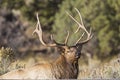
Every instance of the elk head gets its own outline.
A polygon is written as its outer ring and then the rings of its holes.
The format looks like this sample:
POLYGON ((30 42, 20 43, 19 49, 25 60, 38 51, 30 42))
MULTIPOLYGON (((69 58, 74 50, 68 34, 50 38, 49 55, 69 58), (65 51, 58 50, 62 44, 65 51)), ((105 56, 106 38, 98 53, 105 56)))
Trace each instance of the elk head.
POLYGON ((53 43, 51 44, 46 44, 43 40, 42 30, 41 27, 40 22, 38 17, 38 13, 37 16, 37 24, 36 28, 33 33, 33 34, 36 33, 37 33, 37 34, 39 37, 39 39, 42 44, 43 45, 47 47, 57 47, 60 52, 61 52, 61 55, 65 55, 64 56, 68 61, 72 61, 77 60, 80 58, 80 55, 83 44, 87 43, 92 37, 91 32, 91 28, 89 33, 88 31, 87 31, 83 23, 81 15, 79 11, 77 11, 79 10, 75 8, 75 9, 79 15, 81 22, 79 22, 74 18, 67 12, 68 16, 74 21, 75 21, 76 24, 77 22, 78 27, 76 31, 75 30, 74 35, 76 32, 77 34, 80 29, 81 29, 85 31, 75 43, 74 45, 70 46, 67 45, 67 43, 69 38, 69 34, 70 35, 68 30, 66 38, 64 42, 65 43, 59 43, 54 40, 53 35, 51 35, 51 39, 53 43), (87 34, 87 38, 85 40, 81 41, 80 42, 81 39, 84 35, 85 32, 87 34))

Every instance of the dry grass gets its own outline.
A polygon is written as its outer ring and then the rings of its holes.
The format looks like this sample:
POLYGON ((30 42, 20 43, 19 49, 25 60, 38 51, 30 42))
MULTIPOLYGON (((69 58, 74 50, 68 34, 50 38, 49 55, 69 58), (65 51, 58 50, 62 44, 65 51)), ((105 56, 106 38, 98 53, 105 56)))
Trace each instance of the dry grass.
POLYGON ((106 63, 105 64, 100 66, 96 68, 89 69, 89 67, 85 69, 81 70, 80 70, 78 79, 113 79, 114 77, 114 79, 118 78, 116 79, 120 78, 120 58, 117 58, 117 59, 110 61, 112 62, 106 63))
MULTIPOLYGON (((79 74, 78 79, 110 79, 113 78, 111 79, 115 78, 114 79, 118 78, 116 79, 120 78, 120 58, 118 58, 114 59, 109 62, 103 63, 97 59, 92 59, 89 55, 85 58, 86 57, 81 57, 81 59, 79 59, 79 74), (85 61, 83 60, 88 59, 85 61)), ((14 59, 14 51, 13 53, 12 49, 8 48, 1 48, 0 51, 0 74, 3 74, 14 69, 22 68, 26 68, 31 66, 37 63, 42 62, 42 63, 45 62, 49 62, 47 61, 51 62, 55 60, 55 57, 53 55, 55 54, 51 55, 48 55, 46 56, 42 54, 34 56, 32 56, 26 59, 18 60, 14 62, 13 63, 14 59)))

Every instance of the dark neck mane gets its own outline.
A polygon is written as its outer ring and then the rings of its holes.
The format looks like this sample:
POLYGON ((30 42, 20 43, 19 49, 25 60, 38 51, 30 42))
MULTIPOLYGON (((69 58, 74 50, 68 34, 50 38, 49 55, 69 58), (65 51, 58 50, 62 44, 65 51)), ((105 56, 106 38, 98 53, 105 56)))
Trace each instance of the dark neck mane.
POLYGON ((72 62, 68 62, 64 56, 65 55, 60 55, 60 57, 53 63, 52 64, 53 69, 52 67, 53 70, 52 71, 54 76, 53 77, 57 79, 76 79, 78 74, 78 65, 77 61, 72 62))

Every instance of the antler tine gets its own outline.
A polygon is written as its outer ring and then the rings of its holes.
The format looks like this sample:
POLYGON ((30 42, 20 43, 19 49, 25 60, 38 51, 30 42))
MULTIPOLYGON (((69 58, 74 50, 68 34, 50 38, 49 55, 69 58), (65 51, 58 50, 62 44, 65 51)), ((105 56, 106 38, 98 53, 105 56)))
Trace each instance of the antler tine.
MULTIPOLYGON (((75 9, 77 12, 80 18, 81 23, 80 25, 80 21, 79 23, 74 17, 73 19, 73 15, 72 17, 67 11, 67 13, 70 17, 72 19, 78 24, 78 27, 76 31, 74 32, 77 33, 78 32, 80 28, 84 30, 85 31, 87 35, 87 39, 83 41, 82 40, 82 44, 84 42, 86 42, 91 39, 92 35, 91 37, 91 31, 90 29, 90 33, 87 31, 83 23, 83 21, 80 13, 78 9, 76 7, 75 9)), ((76 44, 79 42, 82 37, 83 37, 84 33, 83 33, 81 37, 77 40, 76 44)))
MULTIPOLYGON (((82 17, 78 9, 76 7, 75 9, 78 13, 81 21, 81 25, 82 23, 81 27, 84 26, 83 22, 82 17)), ((78 29, 74 32, 77 33, 79 31, 80 27, 78 27, 78 29)))
POLYGON ((51 35, 51 39, 55 44, 50 45, 54 47, 55 46, 64 46, 66 44, 62 44, 55 41, 52 34, 51 35))
POLYGON ((78 29, 79 30, 81 27, 87 33, 87 35, 89 35, 88 31, 86 29, 83 23, 83 21, 81 15, 79 11, 77 8, 74 9, 77 11, 78 14, 78 13, 81 21, 81 24, 79 23, 79 27, 78 27, 79 29, 78 29), (81 25, 82 24, 82 25, 81 25))
POLYGON ((89 34, 83 24, 83 23, 80 12, 79 13, 78 9, 75 8, 79 15, 81 20, 82 26, 75 18, 74 19, 72 15, 71 15, 67 12, 66 12, 70 17, 72 19, 77 23, 79 27, 78 28, 75 32, 76 34, 78 32, 81 27, 84 31, 85 30, 86 33, 89 34))
POLYGON ((66 45, 68 41, 69 37, 69 31, 67 31, 67 35, 64 43, 66 45))
POLYGON ((76 42, 75 45, 81 40, 85 33, 85 31, 81 36, 76 42))
POLYGON ((50 36, 52 41, 56 44, 58 44, 54 39, 52 33, 50 36))
POLYGON ((84 43, 90 40, 93 36, 91 33, 92 32, 92 28, 90 28, 90 31, 88 35, 86 40, 85 40, 80 43, 84 43))
POLYGON ((80 13, 78 9, 76 7, 75 9, 79 15, 81 22, 82 26, 79 26, 78 28, 78 32, 81 27, 87 34, 87 39, 84 41, 80 43, 83 43, 89 41, 92 37, 91 33, 92 29, 93 28, 90 28, 90 32, 87 31, 83 23, 83 21, 80 13))
POLYGON ((33 34, 36 33, 37 33, 37 34, 39 37, 39 39, 42 44, 42 45, 46 46, 46 44, 43 40, 42 32, 41 25, 39 20, 38 13, 36 14, 37 20, 37 24, 35 30, 34 29, 33 34))
POLYGON ((41 26, 38 15, 38 13, 36 14, 37 20, 37 24, 35 30, 34 29, 33 34, 36 33, 37 33, 37 34, 39 37, 39 39, 42 44, 42 45, 47 46, 55 47, 57 45, 55 44, 46 44, 43 40, 43 38, 41 26))
POLYGON ((69 15, 67 16, 71 16, 69 17, 74 20, 78 25, 80 25, 78 21, 76 19, 75 21, 75 17, 74 19, 72 15, 70 15, 67 11, 65 12, 69 15))
MULTIPOLYGON (((72 18, 74 22, 75 21, 78 25, 79 26, 77 30, 76 29, 75 33, 79 31, 79 27, 80 28, 84 29, 82 25, 74 18, 72 17, 74 16, 70 15, 67 11, 65 12, 69 15, 67 16, 70 16, 71 20, 72 18)), ((79 12, 77 13, 81 14, 79 12)), ((81 16, 82 15, 80 15, 80 16, 81 16)))

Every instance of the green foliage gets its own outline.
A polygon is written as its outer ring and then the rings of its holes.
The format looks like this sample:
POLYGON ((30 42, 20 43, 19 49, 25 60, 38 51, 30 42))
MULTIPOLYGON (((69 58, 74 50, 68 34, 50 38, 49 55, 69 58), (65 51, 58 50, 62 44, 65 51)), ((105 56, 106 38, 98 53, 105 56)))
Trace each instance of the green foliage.
POLYGON ((15 55, 14 51, 10 48, 6 48, 2 47, 0 50, 0 74, 6 73, 8 71, 8 67, 9 67, 11 63, 15 61, 15 55))
POLYGON ((71 41, 68 41, 68 45, 73 45, 73 42, 74 44, 79 37, 77 36, 79 35, 80 37, 81 34, 73 34, 77 28, 77 26, 73 20, 67 15, 65 11, 69 12, 69 13, 75 17, 76 19, 80 21, 77 13, 72 6, 75 6, 72 4, 77 4, 75 2, 77 1, 70 0, 72 1, 67 0, 65 1, 64 1, 60 7, 60 11, 57 13, 55 17, 56 17, 54 24, 55 23, 53 26, 53 32, 57 33, 56 34, 56 37, 55 37, 58 42, 62 42, 63 43, 67 34, 67 31, 70 31, 70 35, 71 35, 69 40, 71 41))
POLYGON ((23 7, 22 10, 22 11, 24 15, 25 16, 29 19, 28 20, 36 21, 36 15, 35 17, 37 11, 39 14, 40 19, 41 23, 45 26, 47 26, 51 24, 54 18, 53 17, 53 16, 57 10, 57 4, 61 1, 56 2, 58 1, 52 0, 33 0, 30 4, 23 7), (31 17, 32 16, 34 17, 31 17))
POLYGON ((12 0, 14 1, 6 0, 2 0, 1 3, 0 7, 5 7, 7 9, 14 9, 12 8, 17 9, 21 8, 21 6, 25 5, 24 0, 12 0))
MULTIPOLYGON (((119 26, 120 18, 120 8, 119 10, 120 5, 120 1, 118 0, 105 0, 107 1, 101 0, 92 0, 94 1, 86 0, 12 0, 14 1, 6 0, 2 0, 1 3, 0 8, 4 8, 12 10, 19 10, 21 14, 24 18, 27 18, 27 20, 35 22, 36 20, 36 12, 40 13, 39 14, 40 20, 43 27, 43 29, 49 30, 51 29, 51 25, 53 25, 53 31, 55 34, 55 39, 59 42, 64 42, 68 29, 70 32, 70 38, 68 42, 68 45, 73 45, 74 41, 75 43, 76 41, 83 32, 80 31, 80 34, 73 34, 73 33, 77 28, 77 26, 75 22, 67 15, 65 11, 68 11, 74 17, 78 20, 80 21, 77 13, 74 8, 78 8, 81 13, 82 17, 83 17, 83 21, 88 31, 90 27, 92 27, 94 32, 95 37, 98 37, 92 39, 98 39, 95 41, 99 42, 93 45, 97 45, 96 49, 92 51, 93 53, 97 51, 98 53, 97 55, 101 57, 102 56, 107 56, 111 54, 114 54, 119 53, 119 49, 120 33, 119 35, 120 29, 120 24, 119 26), (55 18, 54 16, 55 14, 55 18), (72 34, 74 35, 71 35, 72 34)), ((84 39, 86 36, 82 38, 84 39)))
MULTIPOLYGON (((92 27, 95 35, 97 38, 98 42, 99 42, 97 47, 95 48, 98 50, 99 56, 106 56, 111 54, 115 54, 118 53, 119 49, 117 48, 119 47, 120 35, 119 36, 120 28, 119 22, 120 16, 120 8, 119 10, 120 5, 120 1, 118 0, 105 0, 107 1, 101 0, 92 0, 94 1, 86 0, 65 0, 60 6, 59 5, 60 9, 58 13, 56 14, 55 19, 55 24, 53 26, 53 30, 55 34, 56 32, 56 38, 58 42, 63 42, 66 34, 66 29, 71 31, 71 32, 75 30, 77 25, 69 18, 65 12, 66 10, 72 13, 69 14, 71 14, 76 18, 78 19, 79 18, 75 11, 74 7, 78 8, 81 13, 82 17, 83 17, 83 21, 88 30, 89 30, 90 27, 92 27)), ((71 41, 68 43, 74 43, 76 40, 74 36, 71 41)), ((95 43, 94 45, 96 45, 95 43)))
POLYGON ((46 29, 47 27, 47 31, 48 30, 52 28, 50 27, 53 23, 55 13, 58 11, 58 4, 59 4, 63 1, 61 0, 12 0, 14 1, 6 0, 2 0, 1 7, 5 7, 6 9, 15 10, 19 10, 21 14, 22 13, 21 17, 22 16, 28 20, 31 21, 35 22, 36 20, 36 12, 38 12, 40 20, 42 24, 46 29))

